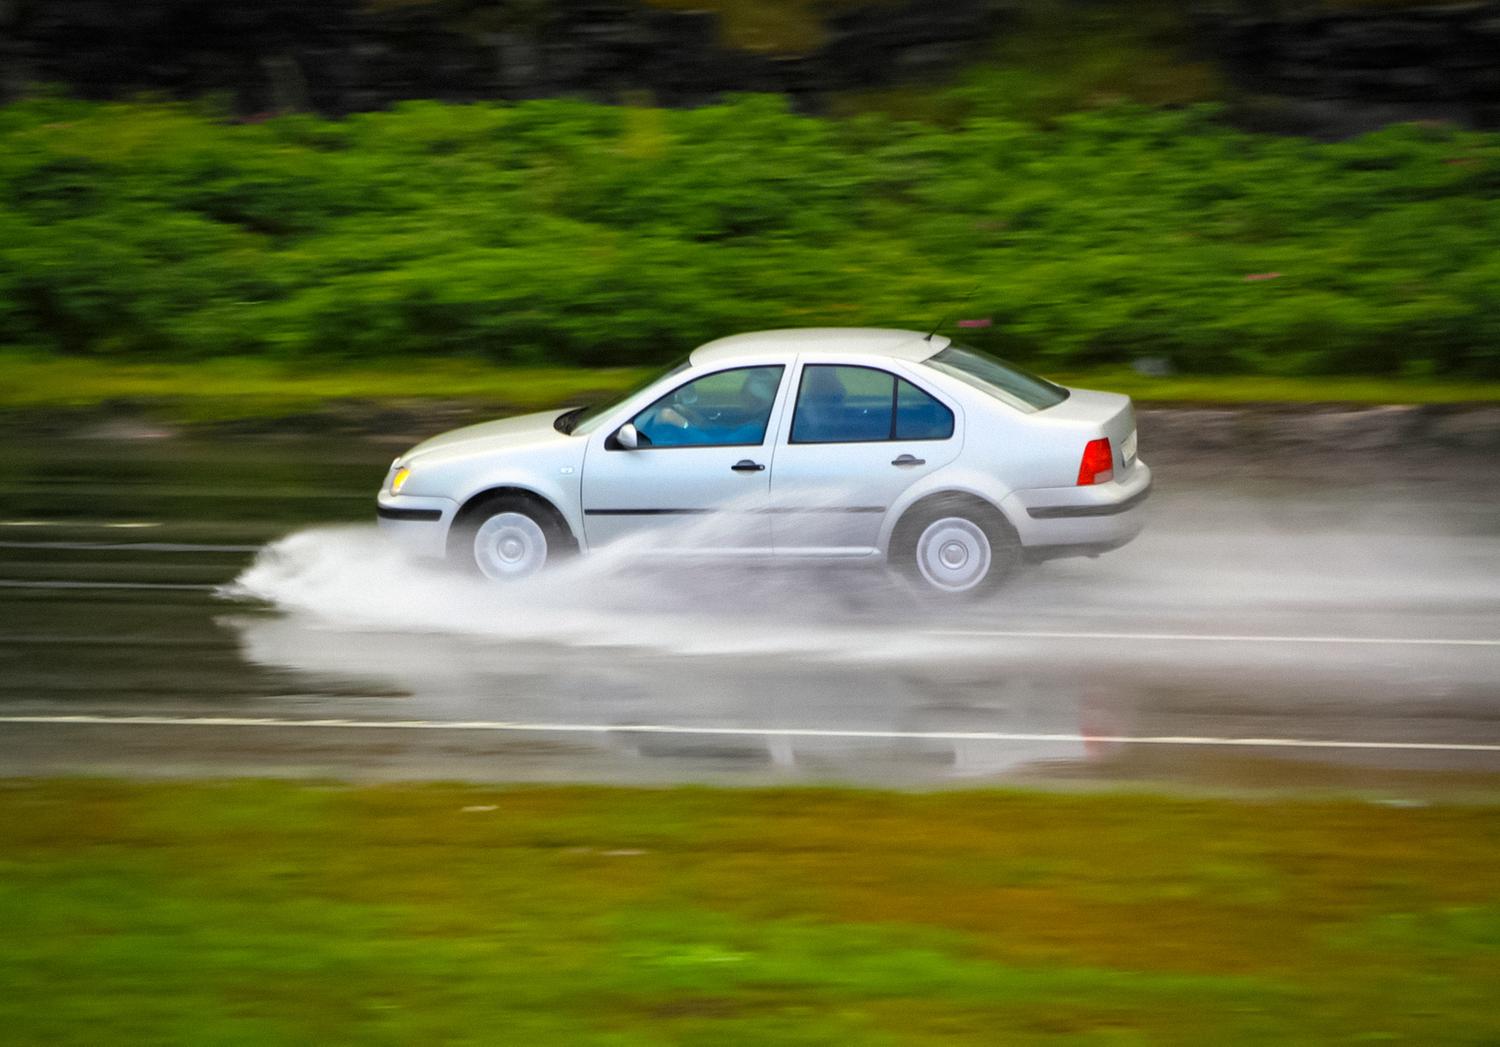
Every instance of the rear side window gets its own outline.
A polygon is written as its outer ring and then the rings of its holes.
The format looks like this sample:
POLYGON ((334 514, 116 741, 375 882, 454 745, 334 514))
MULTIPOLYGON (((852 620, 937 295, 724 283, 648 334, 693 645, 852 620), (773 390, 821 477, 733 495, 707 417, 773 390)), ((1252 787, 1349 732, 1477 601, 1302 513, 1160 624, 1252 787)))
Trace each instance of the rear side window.
POLYGON ((951 410, 909 382, 879 369, 858 366, 810 365, 803 369, 792 425, 791 443, 874 442, 878 441, 944 439, 952 437, 954 422, 951 410))

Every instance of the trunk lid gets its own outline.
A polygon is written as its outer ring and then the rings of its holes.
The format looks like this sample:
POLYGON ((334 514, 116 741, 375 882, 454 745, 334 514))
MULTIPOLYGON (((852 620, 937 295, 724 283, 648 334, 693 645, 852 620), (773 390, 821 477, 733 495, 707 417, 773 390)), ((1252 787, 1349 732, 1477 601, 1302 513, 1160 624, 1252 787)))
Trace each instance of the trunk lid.
POLYGON ((1121 394, 1083 389, 1070 388, 1068 399, 1040 413, 1039 417, 1045 418, 1050 422, 1072 424, 1094 437, 1103 436, 1109 439, 1114 458, 1117 479, 1134 467, 1137 452, 1136 421, 1131 398, 1121 394))

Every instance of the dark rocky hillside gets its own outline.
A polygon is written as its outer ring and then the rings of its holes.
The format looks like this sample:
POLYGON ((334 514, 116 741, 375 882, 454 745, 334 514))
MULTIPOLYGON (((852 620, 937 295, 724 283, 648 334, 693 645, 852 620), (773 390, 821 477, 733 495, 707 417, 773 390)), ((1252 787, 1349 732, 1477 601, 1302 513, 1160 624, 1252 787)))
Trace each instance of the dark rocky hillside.
POLYGON ((111 98, 151 89, 185 97, 222 92, 241 113, 308 107, 330 113, 373 109, 407 98, 461 100, 578 94, 606 101, 644 91, 660 104, 701 104, 729 91, 769 91, 801 96, 876 85, 973 61, 1003 23, 1010 5, 987 0, 917 1, 851 9, 830 17, 821 47, 805 55, 756 55, 722 45, 718 15, 711 12, 665 10, 625 0, 491 0, 487 2, 372 4, 366 0, 129 0, 0 0, 0 25, 4 32, 4 87, 14 95, 29 82, 61 83, 88 98, 111 98))
MULTIPOLYGON (((715 12, 672 9, 632 0, 0 0, 0 97, 15 96, 34 83, 56 83, 89 98, 120 98, 147 91, 185 98, 217 93, 242 114, 309 108, 332 114, 380 108, 407 98, 461 100, 576 95, 607 101, 639 96, 666 105, 698 105, 733 91, 780 91, 815 111, 830 93, 907 82, 930 82, 989 54, 992 40, 1025 31, 1028 16, 1042 10, 1105 11, 1095 0, 879 0, 829 0, 819 42, 804 53, 751 52, 728 45, 715 12)), ((1152 10, 1178 7, 1186 48, 1219 64, 1245 118, 1273 129, 1340 135, 1400 119, 1443 119, 1483 127, 1500 126, 1500 2, 1389 4, 1343 0, 1335 6, 1255 0, 1158 0, 1152 10)))
POLYGON ((1240 89, 1281 100, 1280 115, 1314 128, 1351 131, 1398 120, 1443 119, 1480 127, 1500 127, 1500 4, 1488 2, 1343 9, 1294 4, 1275 5, 1243 0, 1239 4, 1197 12, 1205 43, 1240 89))

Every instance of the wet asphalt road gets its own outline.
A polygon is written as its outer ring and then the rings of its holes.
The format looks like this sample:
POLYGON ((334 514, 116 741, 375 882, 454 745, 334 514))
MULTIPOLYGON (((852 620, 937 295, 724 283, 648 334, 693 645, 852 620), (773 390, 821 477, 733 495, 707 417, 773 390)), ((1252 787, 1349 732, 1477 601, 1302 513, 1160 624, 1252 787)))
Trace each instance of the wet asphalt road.
POLYGON ((0 774, 224 774, 637 782, 834 782, 922 787, 1013 782, 1356 790, 1387 800, 1500 793, 1500 466, 1408 456, 1350 462, 1195 461, 1142 451, 1159 473, 1151 526, 1136 545, 1096 561, 1061 561, 1030 571, 989 604, 958 610, 924 607, 876 572, 666 572, 590 566, 548 590, 501 594, 446 575, 415 572, 391 559, 368 527, 373 489, 396 447, 355 440, 7 440, 0 482, 0 774), (256 569, 253 598, 214 592, 240 575, 268 541, 296 534, 256 569))

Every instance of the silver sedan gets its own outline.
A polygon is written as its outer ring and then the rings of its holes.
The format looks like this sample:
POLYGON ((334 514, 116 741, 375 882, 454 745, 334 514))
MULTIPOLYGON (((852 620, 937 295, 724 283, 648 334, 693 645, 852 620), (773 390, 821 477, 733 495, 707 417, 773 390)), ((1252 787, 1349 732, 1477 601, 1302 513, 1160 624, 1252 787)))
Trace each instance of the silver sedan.
POLYGON ((1093 555, 1123 545, 1139 532, 1152 472, 1138 457, 1133 405, 1125 395, 1062 387, 937 335, 882 329, 803 329, 743 334, 708 343, 642 388, 601 406, 550 411, 462 428, 423 442, 394 461, 377 499, 378 520, 391 536, 420 556, 449 559, 499 581, 528 576, 563 557, 613 546, 630 555, 886 562, 937 594, 973 594, 993 588, 1021 562, 1066 555, 1093 555))

